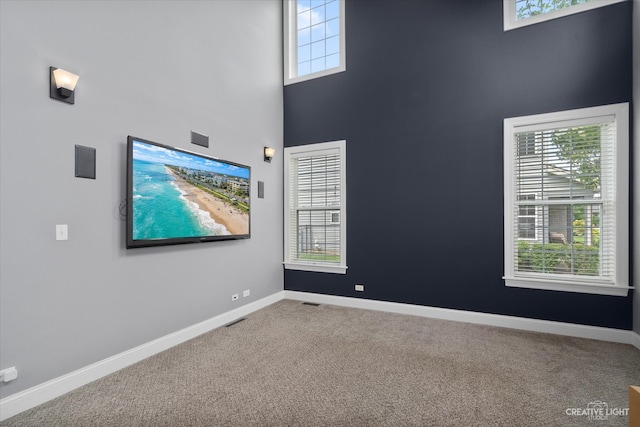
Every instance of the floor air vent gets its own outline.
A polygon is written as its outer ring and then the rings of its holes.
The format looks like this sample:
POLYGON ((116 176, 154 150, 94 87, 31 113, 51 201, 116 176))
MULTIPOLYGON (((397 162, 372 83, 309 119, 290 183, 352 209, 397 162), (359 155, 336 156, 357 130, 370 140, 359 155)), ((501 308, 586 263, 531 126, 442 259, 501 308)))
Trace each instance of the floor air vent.
POLYGON ((306 302, 303 302, 303 305, 308 305, 317 307, 321 305, 317 303, 306 302))
POLYGON ((245 318, 240 318, 224 326, 226 327, 230 327, 235 325, 247 319, 245 318))

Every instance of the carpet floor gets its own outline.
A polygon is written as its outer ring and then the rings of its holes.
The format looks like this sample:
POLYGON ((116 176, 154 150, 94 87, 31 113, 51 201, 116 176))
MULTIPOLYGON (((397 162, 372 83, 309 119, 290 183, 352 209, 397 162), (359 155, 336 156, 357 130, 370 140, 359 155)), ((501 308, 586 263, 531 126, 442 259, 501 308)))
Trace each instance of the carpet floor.
POLYGON ((231 327, 221 327, 2 422, 0 426, 172 426, 576 426, 627 425, 628 387, 640 384, 640 351, 629 345, 327 305, 313 306, 296 301, 284 300, 255 312, 231 327), (588 409, 599 405, 608 409, 601 420, 589 420, 588 409))

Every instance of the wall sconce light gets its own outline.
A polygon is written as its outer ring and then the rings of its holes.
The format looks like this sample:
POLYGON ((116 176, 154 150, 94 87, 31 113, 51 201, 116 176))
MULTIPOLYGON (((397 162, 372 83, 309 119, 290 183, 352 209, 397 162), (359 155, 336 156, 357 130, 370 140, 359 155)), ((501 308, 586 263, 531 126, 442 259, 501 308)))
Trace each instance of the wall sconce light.
POLYGON ((74 92, 76 84, 79 78, 80 77, 65 70, 59 69, 54 67, 50 67, 50 97, 67 103, 74 104, 74 92))
POLYGON ((275 153, 275 149, 270 147, 264 147, 264 161, 270 163, 275 153))

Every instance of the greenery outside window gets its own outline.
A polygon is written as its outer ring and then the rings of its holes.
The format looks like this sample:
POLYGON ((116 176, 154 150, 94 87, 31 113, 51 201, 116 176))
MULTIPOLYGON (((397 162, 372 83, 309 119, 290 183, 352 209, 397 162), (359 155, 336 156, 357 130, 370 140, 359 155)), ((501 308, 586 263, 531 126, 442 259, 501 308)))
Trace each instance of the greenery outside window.
POLYGON ((504 29, 505 31, 577 13, 628 0, 503 0, 504 16, 504 29))
POLYGON ((291 269, 346 274, 346 258, 346 140, 284 148, 285 194, 285 247, 284 262, 285 268, 291 269))
POLYGON ((624 103, 555 113, 504 119, 504 192, 505 280, 507 286, 626 296, 629 288, 629 119, 628 104, 624 103), (522 149, 525 138, 527 149, 522 149))
POLYGON ((284 22, 284 85, 345 71, 345 35, 344 0, 283 0, 284 22))

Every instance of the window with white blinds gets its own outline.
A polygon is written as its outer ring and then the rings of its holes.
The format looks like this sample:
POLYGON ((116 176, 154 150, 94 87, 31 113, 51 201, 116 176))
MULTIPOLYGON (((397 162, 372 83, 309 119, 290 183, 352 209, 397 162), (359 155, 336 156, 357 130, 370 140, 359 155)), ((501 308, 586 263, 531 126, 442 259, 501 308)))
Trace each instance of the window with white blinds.
POLYGON ((345 140, 285 148, 285 268, 292 269, 339 273, 346 274, 346 189, 345 184, 346 144, 345 140))
POLYGON ((520 27, 537 23, 601 7, 628 0, 503 0, 504 18, 504 29, 505 31, 520 27))
POLYGON ((628 288, 629 225, 628 214, 628 103, 556 113, 506 119, 504 152, 505 170, 505 278, 506 285, 614 295, 626 295, 628 288))

